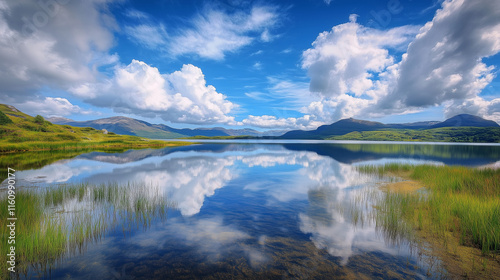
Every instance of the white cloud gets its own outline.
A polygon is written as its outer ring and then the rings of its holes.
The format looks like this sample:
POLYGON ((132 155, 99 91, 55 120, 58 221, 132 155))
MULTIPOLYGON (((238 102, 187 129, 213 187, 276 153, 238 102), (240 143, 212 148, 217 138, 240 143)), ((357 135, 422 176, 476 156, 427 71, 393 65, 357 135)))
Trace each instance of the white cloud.
POLYGON ((493 120, 500 124, 500 98, 492 99, 494 100, 487 101, 477 95, 476 97, 463 100, 458 100, 451 102, 445 102, 445 117, 451 117, 460 114, 470 114, 483 116, 487 119, 493 120))
POLYGON ((170 38, 171 42, 169 49, 174 56, 189 54, 195 54, 201 57, 218 60, 222 60, 227 52, 234 52, 245 46, 250 44, 258 38, 266 43, 273 38, 268 30, 276 25, 279 16, 276 7, 268 6, 259 6, 255 5, 248 11, 241 11, 233 13, 229 13, 209 7, 206 7, 203 12, 193 19, 191 28, 185 28, 170 38), (259 34, 257 38, 255 34, 259 34))
POLYGON ((143 45, 148 48, 153 49, 157 49, 162 47, 166 45, 168 41, 168 36, 165 27, 161 24, 157 25, 145 24, 139 24, 141 25, 129 26, 125 26, 124 30, 131 40, 135 42, 143 45))
POLYGON ((311 115, 305 115, 301 117, 297 118, 290 117, 288 118, 279 118, 275 116, 268 115, 258 116, 249 115, 247 118, 242 121, 242 124, 252 126, 263 128, 269 128, 292 129, 297 129, 308 130, 313 129, 323 124, 323 122, 315 121, 311 115))
POLYGON ((194 54, 204 58, 219 60, 223 59, 226 53, 235 52, 241 48, 252 43, 257 40, 268 42, 274 38, 270 31, 278 22, 279 14, 275 6, 255 5, 248 9, 240 8, 235 12, 229 12, 214 6, 206 5, 201 12, 190 20, 190 25, 177 28, 169 34, 163 25, 144 13, 133 10, 126 13, 128 17, 139 20, 138 25, 130 25, 125 27, 125 32, 131 40, 148 48, 164 52, 168 55, 175 56, 194 54))
POLYGON ((106 7, 109 1, 100 0, 86 1, 70 1, 63 5, 53 1, 46 5, 47 1, 0 1, 0 96, 4 102, 15 103, 35 94, 42 86, 46 86, 64 89, 80 82, 93 80, 98 73, 94 68, 100 64, 116 60, 112 56, 107 58, 107 52, 113 44, 113 36, 112 31, 117 28, 113 18, 107 11, 106 7))
POLYGON ((324 97, 319 101, 313 101, 301 111, 313 120, 331 122, 348 117, 366 118, 394 114, 404 114, 417 112, 438 105, 444 105, 447 118, 460 113, 468 113, 499 121, 499 98, 486 100, 480 96, 483 89, 493 80, 495 67, 486 65, 481 59, 497 54, 500 50, 500 2, 483 0, 479 1, 454 0, 442 2, 442 9, 438 10, 433 20, 418 30, 413 26, 405 26, 382 31, 362 26, 355 22, 356 16, 350 16, 350 22, 333 27, 331 31, 321 33, 309 49, 303 52, 302 68, 307 69, 310 77, 310 91, 319 93, 324 97), (400 51, 411 41, 399 62, 389 50, 400 51))
POLYGON ((76 105, 71 104, 67 99, 63 98, 58 98, 46 97, 45 99, 39 100, 32 100, 17 104, 13 104, 19 109, 25 112, 29 112, 33 115, 39 114, 45 117, 58 117, 67 116, 73 114, 82 114, 86 115, 93 114, 98 114, 90 110, 85 110, 76 105))
POLYGON ((487 0, 473 1, 456 0, 443 2, 442 9, 438 10, 433 20, 425 25, 410 45, 399 66, 398 79, 393 89, 380 103, 382 108, 396 111, 411 107, 422 108, 451 102, 458 108, 448 108, 447 114, 465 112, 488 116, 486 107, 491 103, 482 100, 478 95, 494 79, 493 66, 487 66, 481 59, 494 55, 500 51, 500 19, 500 2, 487 0), (470 104, 472 108, 460 104, 470 104))
POLYGON ((113 78, 97 83, 88 83, 71 89, 72 93, 90 103, 97 106, 106 107, 112 107, 115 111, 130 113, 152 117, 160 117, 167 121, 173 122, 198 124, 219 123, 233 124, 235 118, 227 115, 238 106, 227 100, 225 95, 218 93, 213 86, 207 85, 201 69, 192 65, 184 65, 181 70, 168 74, 161 74, 158 69, 140 61, 133 60, 128 66, 116 66, 113 78))
POLYGON ((395 48, 408 43, 410 38, 419 30, 413 26, 408 26, 382 31, 361 26, 355 22, 355 18, 351 14, 350 22, 333 27, 331 31, 321 33, 312 44, 313 47, 303 52, 302 68, 307 69, 311 80, 309 89, 313 92, 318 92, 327 97, 334 97, 346 94, 353 94, 358 97, 365 95, 370 90, 376 88, 374 73, 384 72, 388 67, 394 64, 394 59, 389 53, 388 48, 395 48))
POLYGON ((256 62, 254 63, 253 68, 256 70, 262 70, 262 63, 258 61, 259 62, 256 62))

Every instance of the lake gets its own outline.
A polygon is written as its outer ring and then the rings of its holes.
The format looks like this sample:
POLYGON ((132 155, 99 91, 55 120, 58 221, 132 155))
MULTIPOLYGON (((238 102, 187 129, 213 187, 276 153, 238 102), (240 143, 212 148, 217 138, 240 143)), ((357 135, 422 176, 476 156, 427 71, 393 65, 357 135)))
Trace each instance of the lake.
MULTIPOLYGON (((47 276, 57 279, 233 279, 237 278, 260 279, 354 279, 367 278, 416 279, 439 278, 446 274, 437 258, 425 253, 403 238, 396 238, 386 233, 375 218, 376 204, 384 195, 379 186, 390 179, 357 172, 357 166, 400 162, 418 164, 481 166, 500 166, 500 145, 435 144, 298 141, 206 141, 201 144, 163 149, 132 150, 120 153, 91 152, 16 173, 17 185, 40 190, 54 185, 86 182, 98 184, 113 182, 122 185, 141 183, 148 187, 141 192, 149 193, 145 197, 163 196, 175 205, 168 212, 167 219, 153 218, 147 227, 124 228, 119 221, 99 238, 88 242, 84 248, 67 254, 44 270, 31 268, 28 272, 28 278, 47 276)), ((89 206, 76 200, 68 203, 69 212, 88 211, 89 206)), ((0 186, 5 189, 6 181, 0 186)))

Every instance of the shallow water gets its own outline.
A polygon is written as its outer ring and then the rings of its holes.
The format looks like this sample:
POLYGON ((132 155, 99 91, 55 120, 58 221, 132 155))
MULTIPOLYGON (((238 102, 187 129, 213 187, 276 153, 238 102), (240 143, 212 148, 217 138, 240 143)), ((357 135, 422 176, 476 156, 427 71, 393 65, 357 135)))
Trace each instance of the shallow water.
MULTIPOLYGON (((122 153, 94 152, 55 162, 37 169, 16 172, 19 185, 49 186, 55 184, 76 182, 115 183, 145 182, 177 205, 176 209, 169 211, 167 220, 158 220, 148 229, 136 229, 126 233, 119 227, 109 232, 99 241, 91 243, 80 253, 68 255, 50 269, 50 277, 57 279, 183 279, 197 278, 210 279, 249 278, 260 279, 287 278, 302 279, 363 278, 390 278, 413 279, 438 278, 445 274, 438 260, 419 252, 404 240, 394 240, 376 225, 374 204, 380 197, 379 178, 357 172, 356 165, 401 162, 475 166, 499 166, 500 145, 474 145, 362 143, 317 143, 289 141, 285 143, 211 143, 156 150, 134 150, 122 153)), ((37 277, 37 272, 33 269, 27 277, 37 277)))

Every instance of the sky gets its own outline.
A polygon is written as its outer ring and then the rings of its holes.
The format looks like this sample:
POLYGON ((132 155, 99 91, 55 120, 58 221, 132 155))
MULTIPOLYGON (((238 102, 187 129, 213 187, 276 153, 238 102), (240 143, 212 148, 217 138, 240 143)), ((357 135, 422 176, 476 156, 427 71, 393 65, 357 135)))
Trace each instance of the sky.
POLYGON ((252 128, 259 130, 315 129, 319 126, 350 117, 387 123, 399 123, 436 120, 440 121, 461 113, 469 113, 500 122, 500 15, 500 1, 484 0, 391 0, 369 1, 326 0, 254 1, 235 0, 217 1, 177 0, 155 1, 111 0, 0 0, 0 103, 12 104, 25 113, 47 117, 63 117, 81 121, 114 116, 125 116, 179 128, 209 127, 252 128))

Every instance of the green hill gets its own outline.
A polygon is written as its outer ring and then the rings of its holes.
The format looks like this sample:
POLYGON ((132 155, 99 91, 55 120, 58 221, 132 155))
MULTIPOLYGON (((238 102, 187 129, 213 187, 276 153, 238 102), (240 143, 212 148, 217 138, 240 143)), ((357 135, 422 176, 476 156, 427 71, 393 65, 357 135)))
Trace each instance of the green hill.
POLYGON ((410 141, 433 142, 464 142, 487 143, 500 143, 500 127, 444 127, 442 128, 424 129, 420 130, 406 129, 385 129, 387 130, 352 132, 344 135, 325 138, 331 140, 355 140, 378 141, 410 141))
POLYGON ((383 124, 383 123, 352 119, 343 119, 329 125, 324 125, 319 127, 315 130, 308 131, 296 130, 288 132, 278 138, 285 139, 319 139, 342 140, 361 140, 384 141, 420 141, 443 142, 500 142, 500 127, 496 122, 471 115, 465 114, 461 114, 448 119, 442 122, 422 122, 402 124, 383 124))
POLYGON ((47 121, 41 116, 32 117, 18 110, 14 107, 9 105, 0 104, 0 152, 30 151, 43 150, 68 150, 98 148, 121 148, 125 147, 136 148, 163 146, 173 145, 164 141, 156 141, 135 136, 121 135, 88 127, 75 127, 67 125, 58 125, 47 121))

